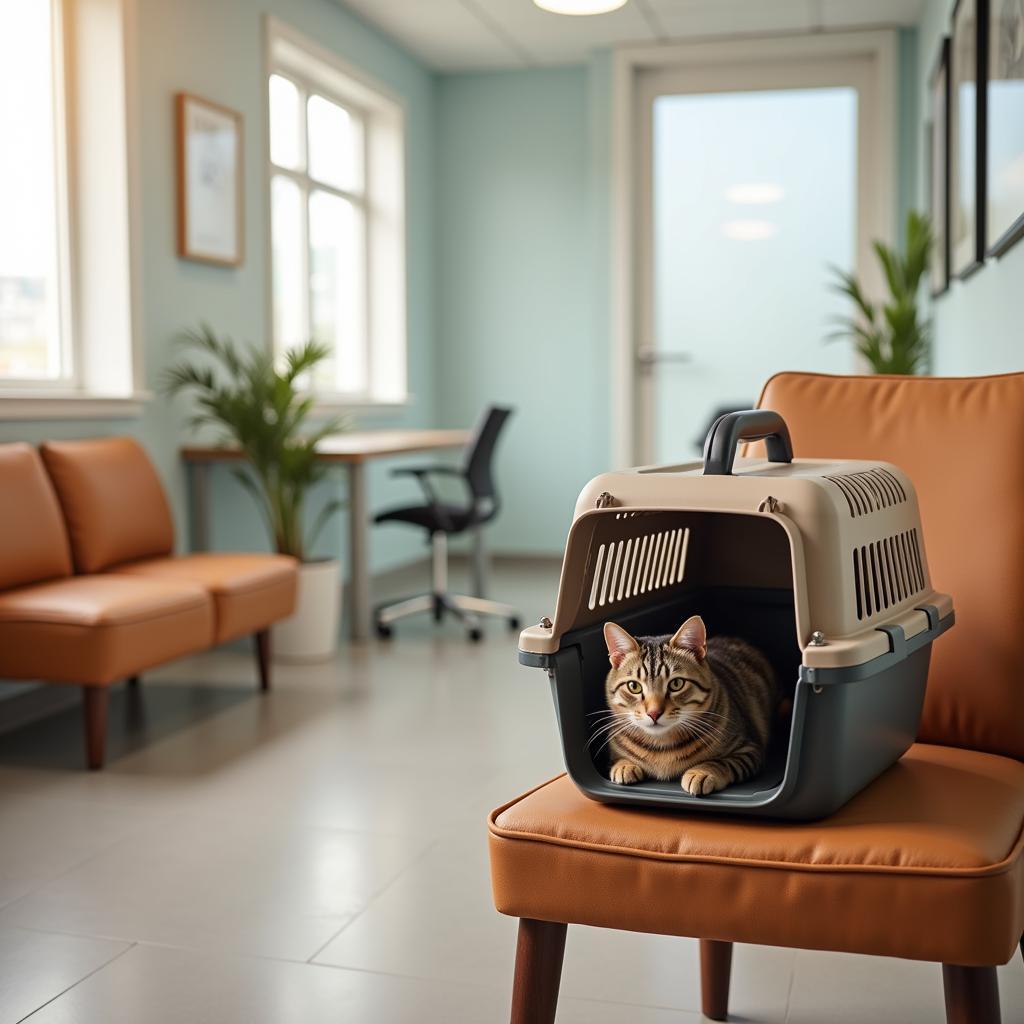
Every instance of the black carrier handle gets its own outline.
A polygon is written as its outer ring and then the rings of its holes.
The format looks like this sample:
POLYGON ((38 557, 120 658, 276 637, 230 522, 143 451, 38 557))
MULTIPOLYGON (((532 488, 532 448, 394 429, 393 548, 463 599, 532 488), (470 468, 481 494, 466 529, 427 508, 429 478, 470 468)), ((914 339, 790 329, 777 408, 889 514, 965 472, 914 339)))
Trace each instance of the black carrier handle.
POLYGON ((737 444, 741 441, 766 440, 767 459, 772 462, 789 463, 793 461, 793 450, 789 431, 782 417, 774 411, 761 409, 753 409, 723 414, 713 423, 706 438, 703 455, 704 459, 703 475, 731 475, 735 457, 737 444))

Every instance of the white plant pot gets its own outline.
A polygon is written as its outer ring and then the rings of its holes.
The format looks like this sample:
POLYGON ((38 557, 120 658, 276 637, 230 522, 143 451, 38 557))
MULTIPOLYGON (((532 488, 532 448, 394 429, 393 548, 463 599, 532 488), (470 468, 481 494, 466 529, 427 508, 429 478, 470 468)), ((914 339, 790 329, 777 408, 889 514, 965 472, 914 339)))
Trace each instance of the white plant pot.
POLYGON ((299 564, 295 613, 272 627, 271 650, 274 658, 285 661, 319 661, 331 658, 336 650, 340 627, 341 605, 340 564, 336 559, 299 564))

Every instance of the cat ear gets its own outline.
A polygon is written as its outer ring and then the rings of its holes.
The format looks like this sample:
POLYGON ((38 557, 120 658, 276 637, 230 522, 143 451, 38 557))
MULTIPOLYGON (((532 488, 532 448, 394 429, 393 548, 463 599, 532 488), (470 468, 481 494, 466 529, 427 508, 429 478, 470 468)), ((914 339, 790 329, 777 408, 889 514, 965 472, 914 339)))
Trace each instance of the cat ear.
POLYGON ((610 662, 614 668, 618 668, 629 653, 639 650, 639 646, 634 638, 623 628, 612 622, 608 622, 603 626, 604 637, 607 645, 610 662))
POLYGON ((671 639, 670 644, 687 651, 695 656, 699 662, 704 660, 706 656, 706 630, 702 619, 698 616, 692 616, 684 622, 671 639))

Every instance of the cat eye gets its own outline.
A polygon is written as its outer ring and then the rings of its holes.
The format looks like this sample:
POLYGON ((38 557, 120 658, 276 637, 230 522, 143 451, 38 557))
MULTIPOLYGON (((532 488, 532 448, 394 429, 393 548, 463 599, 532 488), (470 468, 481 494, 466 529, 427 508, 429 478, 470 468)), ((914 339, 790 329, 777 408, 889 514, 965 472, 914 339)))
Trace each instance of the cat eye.
POLYGON ((626 683, 626 687, 629 692, 633 694, 638 694, 642 693, 642 686, 640 682, 636 680, 630 680, 626 683))
POLYGON ((681 691, 685 686, 687 682, 686 679, 677 677, 670 680, 668 688, 669 692, 676 693, 681 691))

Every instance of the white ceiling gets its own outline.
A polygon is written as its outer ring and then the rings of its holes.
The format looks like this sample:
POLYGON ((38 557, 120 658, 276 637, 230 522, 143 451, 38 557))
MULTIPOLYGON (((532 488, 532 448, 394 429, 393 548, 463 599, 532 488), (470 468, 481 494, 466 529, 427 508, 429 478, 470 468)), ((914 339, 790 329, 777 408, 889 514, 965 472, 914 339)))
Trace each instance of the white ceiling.
POLYGON ((629 0, 623 8, 605 15, 578 17, 555 15, 538 9, 531 0, 337 0, 389 35, 432 68, 442 71, 535 67, 583 62, 592 49, 623 44, 764 33, 796 32, 917 23, 926 0, 629 0))

